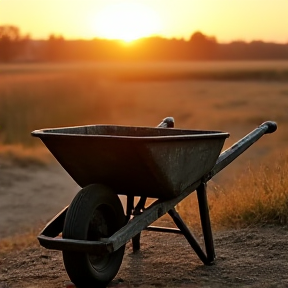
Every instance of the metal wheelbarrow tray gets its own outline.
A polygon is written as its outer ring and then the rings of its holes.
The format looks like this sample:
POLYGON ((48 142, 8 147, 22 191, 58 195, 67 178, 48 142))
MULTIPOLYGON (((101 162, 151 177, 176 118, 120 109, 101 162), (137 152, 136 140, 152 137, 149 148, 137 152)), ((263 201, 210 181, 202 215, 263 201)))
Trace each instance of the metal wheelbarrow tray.
POLYGON ((110 187, 118 194, 159 198, 172 198, 183 192, 186 188, 212 169, 219 155, 225 140, 229 134, 221 132, 186 130, 155 128, 93 125, 95 126, 86 126, 40 130, 32 133, 40 138, 63 167, 77 183, 81 187, 96 183, 101 183, 110 187))
POLYGON ((215 254, 206 193, 206 183, 217 173, 224 168, 266 133, 272 133, 278 128, 275 122, 265 122, 225 151, 219 154, 229 133, 217 131, 205 131, 174 129, 174 119, 168 116, 157 128, 145 127, 134 127, 107 125, 93 125, 37 130, 32 132, 33 136, 39 137, 63 167, 82 188, 69 206, 65 208, 48 223, 38 237, 40 244, 49 249, 62 250, 65 267, 70 278, 77 286, 94 285, 105 287, 116 275, 122 262, 126 242, 132 239, 134 251, 140 249, 140 234, 143 229, 164 232, 180 233, 184 235, 203 263, 208 265, 214 262, 215 254), (195 190, 197 191, 206 254, 174 208, 174 206, 195 190), (148 226, 167 212, 172 218, 179 229, 148 226), (127 195, 127 206, 125 215, 119 198, 118 194, 127 195), (146 197, 159 199, 148 207, 144 208, 146 197), (134 207, 134 196, 141 196, 139 203, 134 207), (58 236, 62 231, 62 237, 58 236))

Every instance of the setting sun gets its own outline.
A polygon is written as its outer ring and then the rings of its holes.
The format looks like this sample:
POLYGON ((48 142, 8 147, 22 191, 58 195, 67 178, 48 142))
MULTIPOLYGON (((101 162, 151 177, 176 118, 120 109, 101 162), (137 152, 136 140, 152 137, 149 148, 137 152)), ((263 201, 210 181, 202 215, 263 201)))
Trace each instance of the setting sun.
POLYGON ((93 25, 96 32, 98 36, 109 39, 117 39, 129 42, 140 38, 149 36, 154 35, 159 32, 160 28, 160 21, 158 15, 153 10, 146 6, 142 4, 129 2, 115 4, 113 5, 111 4, 107 6, 96 15, 95 21, 93 25))

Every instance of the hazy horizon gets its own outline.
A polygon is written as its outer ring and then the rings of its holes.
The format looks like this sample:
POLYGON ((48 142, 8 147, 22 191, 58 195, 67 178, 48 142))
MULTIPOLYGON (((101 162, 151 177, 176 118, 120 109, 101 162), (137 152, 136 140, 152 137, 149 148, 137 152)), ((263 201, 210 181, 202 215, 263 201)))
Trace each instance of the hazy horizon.
POLYGON ((233 41, 251 42, 253 40, 260 40, 265 42, 288 43, 287 19, 288 1, 282 0, 274 1, 270 0, 264 1, 254 0, 244 1, 236 0, 232 1, 226 0, 194 0, 168 1, 160 0, 156 1, 146 0, 123 1, 119 0, 100 0, 96 1, 86 0, 78 1, 57 0, 46 1, 28 0, 24 2, 20 0, 1 0, 0 5, 0 25, 14 25, 21 29, 22 34, 30 34, 32 39, 47 39, 51 34, 62 35, 66 40, 79 39, 105 38, 110 39, 115 38, 129 41, 139 38, 155 35, 166 38, 188 39, 195 31, 200 31, 206 35, 215 36, 219 43, 227 43, 233 41))

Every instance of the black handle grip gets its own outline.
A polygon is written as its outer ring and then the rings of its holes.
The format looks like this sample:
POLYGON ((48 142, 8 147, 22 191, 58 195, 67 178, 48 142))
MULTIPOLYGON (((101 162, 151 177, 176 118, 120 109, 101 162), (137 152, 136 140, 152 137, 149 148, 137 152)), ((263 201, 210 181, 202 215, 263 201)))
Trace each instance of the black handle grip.
POLYGON ((277 129, 277 123, 273 121, 267 121, 263 123, 258 127, 261 127, 266 129, 265 135, 266 134, 274 133, 277 129))
POLYGON ((163 119, 162 122, 156 127, 163 128, 173 128, 175 124, 174 118, 172 117, 167 117, 163 119))

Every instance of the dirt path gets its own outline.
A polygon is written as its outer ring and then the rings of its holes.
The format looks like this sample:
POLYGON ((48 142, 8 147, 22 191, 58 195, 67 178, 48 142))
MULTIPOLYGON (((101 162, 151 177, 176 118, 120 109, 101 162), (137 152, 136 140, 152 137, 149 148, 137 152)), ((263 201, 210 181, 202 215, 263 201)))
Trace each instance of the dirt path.
MULTIPOLYGON (((127 243, 126 252, 120 270, 115 279, 120 281, 119 285, 113 284, 112 287, 137 287, 141 288, 150 287, 270 287, 288 287, 288 229, 276 227, 247 229, 238 231, 231 231, 219 233, 215 233, 215 241, 217 260, 214 266, 204 266, 197 258, 182 235, 167 235, 149 232, 144 232, 142 239, 142 249, 137 253, 132 253, 131 243, 127 243)), ((29 288, 44 287, 68 287, 69 280, 62 263, 61 252, 46 250, 37 246, 18 252, 12 252, 6 255, 4 259, 0 259, 0 287, 25 287, 29 288)))
MULTIPOLYGON (((114 281, 113 285, 119 288, 136 287, 143 288, 154 287, 288 287, 288 228, 274 227, 267 227, 214 233, 217 258, 215 265, 211 266, 204 266, 197 257, 183 236, 148 232, 142 232, 141 251, 133 254, 130 241, 126 246, 126 252, 119 272, 115 279, 121 280, 117 286, 114 281)), ((0 228, 0 239, 49 219, 62 208, 69 203, 79 188, 60 166, 39 167, 16 167, 2 161, 0 177, 0 209, 1 213, 0 228)), ((21 251, 12 251, 0 257, 0 288, 21 287, 31 288, 42 287, 69 287, 69 280, 62 262, 61 252, 46 250, 37 244, 21 251)))
POLYGON ((64 207, 68 205, 80 188, 62 167, 56 163, 47 166, 35 165, 26 165, 24 164, 16 165, 4 159, 0 159, 0 209, 1 213, 0 222, 0 239, 14 234, 23 232, 31 227, 35 227, 40 223, 44 223, 50 219, 64 207))

